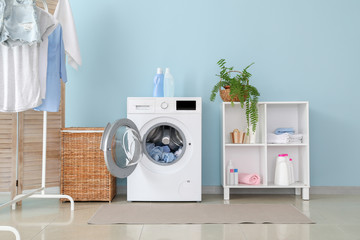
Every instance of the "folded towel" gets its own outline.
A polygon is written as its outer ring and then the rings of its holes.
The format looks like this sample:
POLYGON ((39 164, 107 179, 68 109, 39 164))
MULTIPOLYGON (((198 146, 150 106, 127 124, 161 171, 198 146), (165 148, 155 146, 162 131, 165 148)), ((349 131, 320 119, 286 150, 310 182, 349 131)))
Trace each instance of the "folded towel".
POLYGON ((290 135, 289 140, 288 138, 288 143, 293 144, 298 144, 302 143, 302 135, 296 136, 298 137, 292 137, 295 135, 290 135))
POLYGON ((268 143, 273 144, 298 144, 302 143, 303 134, 292 134, 286 133, 278 135, 272 133, 268 133, 268 143))
POLYGON ((259 185, 260 183, 260 176, 256 174, 240 173, 238 175, 238 179, 239 183, 243 184, 254 185, 259 185))
POLYGON ((294 128, 278 128, 273 132, 277 135, 284 134, 284 133, 295 134, 295 132, 294 128))
POLYGON ((293 140, 302 140, 303 136, 302 134, 292 134, 294 135, 289 135, 289 138, 293 140))
POLYGON ((272 133, 268 133, 268 143, 275 144, 284 144, 289 143, 289 134, 285 133, 286 134, 277 135, 272 133))

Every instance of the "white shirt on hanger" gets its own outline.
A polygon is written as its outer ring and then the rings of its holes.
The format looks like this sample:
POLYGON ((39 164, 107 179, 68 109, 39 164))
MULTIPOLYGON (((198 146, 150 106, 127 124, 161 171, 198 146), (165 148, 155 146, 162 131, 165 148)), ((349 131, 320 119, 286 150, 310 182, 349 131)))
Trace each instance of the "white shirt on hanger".
MULTIPOLYGON (((27 45, 23 45, 10 48, 0 44, 0 112, 19 112, 28 110, 38 106, 41 104, 41 96, 39 76, 39 52, 40 44, 34 44, 31 46, 27 45)), ((47 38, 51 31, 49 28, 55 24, 54 21, 49 14, 44 11, 38 11, 38 22, 40 30, 40 35, 42 39, 47 38)))
POLYGON ((54 17, 59 21, 63 29, 63 38, 66 55, 68 56, 68 64, 72 67, 77 70, 79 65, 81 67, 82 61, 78 40, 76 29, 72 12, 70 4, 68 0, 59 0, 56 8, 54 13, 54 17))

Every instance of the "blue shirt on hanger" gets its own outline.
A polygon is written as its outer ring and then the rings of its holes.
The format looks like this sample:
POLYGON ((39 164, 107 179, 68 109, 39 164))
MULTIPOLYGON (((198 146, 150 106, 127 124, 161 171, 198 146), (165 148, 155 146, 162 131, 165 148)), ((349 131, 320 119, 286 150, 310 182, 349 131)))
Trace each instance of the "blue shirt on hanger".
POLYGON ((49 35, 48 40, 48 51, 47 68, 46 91, 46 97, 42 100, 42 104, 38 107, 33 109, 39 111, 58 112, 59 110, 60 101, 61 97, 61 83, 60 78, 65 84, 67 81, 67 77, 65 61, 65 53, 62 34, 62 28, 60 23, 53 32, 49 35))

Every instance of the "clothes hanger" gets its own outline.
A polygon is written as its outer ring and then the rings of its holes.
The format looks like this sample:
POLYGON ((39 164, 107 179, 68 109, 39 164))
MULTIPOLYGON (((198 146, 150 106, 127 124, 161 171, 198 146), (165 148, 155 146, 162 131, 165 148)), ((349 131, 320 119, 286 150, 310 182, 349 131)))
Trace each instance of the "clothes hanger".
POLYGON ((43 5, 46 12, 50 12, 48 10, 48 6, 46 2, 46 0, 42 0, 43 5))

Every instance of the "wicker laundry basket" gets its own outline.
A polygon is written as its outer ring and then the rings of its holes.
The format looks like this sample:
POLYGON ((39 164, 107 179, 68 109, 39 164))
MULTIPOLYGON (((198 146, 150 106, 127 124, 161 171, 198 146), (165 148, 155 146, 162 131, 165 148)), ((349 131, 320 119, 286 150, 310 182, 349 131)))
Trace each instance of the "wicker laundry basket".
POLYGON ((71 196, 76 201, 111 201, 116 194, 116 178, 109 173, 105 164, 103 152, 100 149, 100 144, 101 138, 104 128, 63 128, 61 131, 61 139, 62 143, 61 156, 61 193, 71 196))

